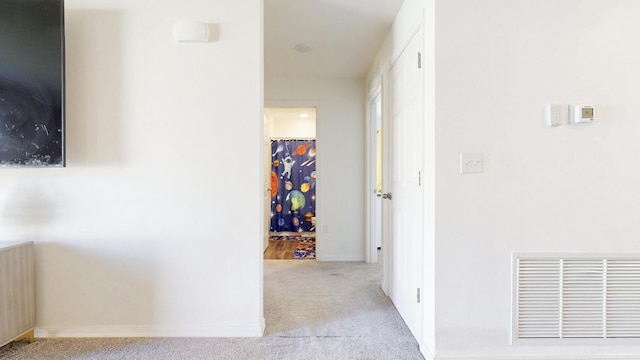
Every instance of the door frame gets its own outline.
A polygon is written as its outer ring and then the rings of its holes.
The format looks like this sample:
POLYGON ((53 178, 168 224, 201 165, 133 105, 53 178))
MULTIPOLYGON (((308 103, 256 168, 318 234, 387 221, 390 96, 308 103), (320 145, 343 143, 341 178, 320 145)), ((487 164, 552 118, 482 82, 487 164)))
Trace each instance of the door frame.
MULTIPOLYGON (((366 213, 365 238, 365 259, 367 263, 376 263, 381 260, 378 256, 376 236, 378 230, 378 226, 382 226, 382 213, 378 214, 376 210, 378 198, 376 189, 377 171, 377 124, 376 113, 371 110, 372 105, 379 101, 381 104, 381 114, 383 125, 385 120, 384 112, 385 106, 384 98, 383 77, 377 70, 368 82, 368 90, 365 105, 366 105, 365 122, 365 146, 366 150, 365 171, 366 176, 365 185, 366 213)), ((384 246, 382 251, 384 254, 384 246)))
POLYGON ((315 202, 316 212, 316 229, 315 233, 316 245, 316 260, 318 260, 318 254, 321 254, 322 250, 322 232, 318 230, 322 220, 322 198, 321 194, 323 188, 321 179, 322 173, 322 166, 323 162, 321 158, 322 151, 321 132, 321 117, 320 102, 316 100, 274 100, 264 99, 263 112, 265 108, 316 108, 316 134, 315 138, 316 150, 316 166, 317 180, 315 188, 315 194, 316 198, 315 202))
POLYGON ((269 156, 271 152, 271 147, 269 143, 270 135, 269 137, 270 129, 268 120, 263 107, 263 161, 263 181, 265 182, 263 190, 264 191, 263 218, 265 223, 263 225, 263 252, 266 251, 269 244, 270 223, 271 215, 270 217, 271 199, 270 195, 271 189, 271 177, 270 162, 271 158, 269 156))

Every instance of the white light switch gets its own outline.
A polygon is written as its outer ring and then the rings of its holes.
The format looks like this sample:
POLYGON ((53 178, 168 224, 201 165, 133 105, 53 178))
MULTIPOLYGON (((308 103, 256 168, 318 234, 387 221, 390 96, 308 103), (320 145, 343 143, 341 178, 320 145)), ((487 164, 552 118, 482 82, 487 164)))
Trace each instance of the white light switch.
POLYGON ((483 155, 479 153, 460 153, 460 174, 482 173, 483 169, 483 155))

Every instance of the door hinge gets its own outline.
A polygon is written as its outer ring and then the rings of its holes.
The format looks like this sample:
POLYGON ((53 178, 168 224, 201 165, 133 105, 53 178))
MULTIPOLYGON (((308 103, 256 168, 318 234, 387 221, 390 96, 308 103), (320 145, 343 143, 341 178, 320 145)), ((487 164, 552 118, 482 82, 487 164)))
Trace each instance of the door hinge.
POLYGON ((417 303, 420 303, 421 302, 420 289, 421 288, 417 288, 417 303))
POLYGON ((418 174, 418 185, 421 186, 421 171, 419 171, 418 174))
POLYGON ((421 69, 422 67, 422 57, 420 52, 418 52, 418 69, 421 69))

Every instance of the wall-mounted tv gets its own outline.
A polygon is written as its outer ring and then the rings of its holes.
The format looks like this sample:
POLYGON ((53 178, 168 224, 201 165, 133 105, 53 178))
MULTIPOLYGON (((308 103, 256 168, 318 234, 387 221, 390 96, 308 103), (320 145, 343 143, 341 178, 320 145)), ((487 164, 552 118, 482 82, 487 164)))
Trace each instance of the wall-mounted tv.
POLYGON ((65 167, 64 118, 64 0, 0 0, 0 167, 65 167))

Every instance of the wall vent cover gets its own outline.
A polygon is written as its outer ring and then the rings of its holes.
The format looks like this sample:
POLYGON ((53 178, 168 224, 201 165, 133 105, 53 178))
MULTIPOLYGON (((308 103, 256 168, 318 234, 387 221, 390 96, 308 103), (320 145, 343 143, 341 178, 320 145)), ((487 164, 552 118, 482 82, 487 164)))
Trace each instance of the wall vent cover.
POLYGON ((514 254, 513 333, 513 339, 627 339, 640 338, 640 256, 631 257, 611 256, 556 256, 514 254))

